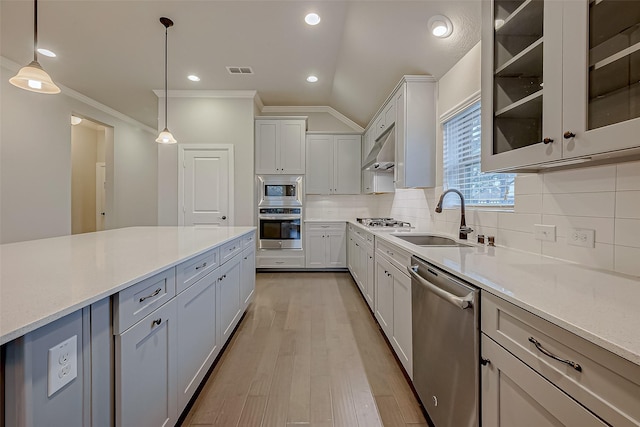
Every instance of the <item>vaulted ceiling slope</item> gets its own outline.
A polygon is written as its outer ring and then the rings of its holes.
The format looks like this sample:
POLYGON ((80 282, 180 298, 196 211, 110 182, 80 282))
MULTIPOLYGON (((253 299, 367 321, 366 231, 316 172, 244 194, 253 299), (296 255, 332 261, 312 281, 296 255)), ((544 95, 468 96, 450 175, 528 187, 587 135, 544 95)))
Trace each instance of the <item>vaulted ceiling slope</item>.
MULTIPOLYGON (((39 45, 57 52, 57 58, 40 57, 41 63, 54 80, 152 127, 157 127, 157 99, 152 90, 163 88, 163 68, 164 28, 157 19, 162 16, 169 16, 176 24, 169 31, 169 88, 173 90, 198 89, 257 90, 264 104, 271 106, 290 106, 329 105, 364 127, 403 74, 430 74, 439 78, 480 39, 480 0, 366 1, 191 1, 41 0, 39 4, 39 45), (435 14, 444 14, 453 21, 454 32, 448 39, 438 39, 429 34, 427 20, 435 14), (255 75, 230 75, 225 66, 251 66, 255 75), (303 17, 312 10, 321 16, 321 23, 313 27, 305 24, 303 17), (319 82, 311 85, 304 80, 310 73, 319 76, 319 82), (186 77, 192 73, 202 77, 199 83, 189 82, 186 77)), ((33 1, 29 0, 2 0, 0 4, 1 55, 21 65, 31 61, 33 1)))

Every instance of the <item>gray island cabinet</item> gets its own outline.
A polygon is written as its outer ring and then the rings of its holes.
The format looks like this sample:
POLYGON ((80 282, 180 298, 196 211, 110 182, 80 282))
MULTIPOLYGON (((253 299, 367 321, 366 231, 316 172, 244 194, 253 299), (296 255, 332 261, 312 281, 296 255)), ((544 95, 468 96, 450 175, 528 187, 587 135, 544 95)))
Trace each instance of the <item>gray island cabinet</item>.
POLYGON ((173 426, 231 335, 253 297, 255 285, 255 227, 137 227, 1 246, 3 260, 2 285, 0 289, 2 352, 2 376, 3 403, 0 426, 173 426), (46 260, 29 274, 20 270, 21 261, 10 265, 5 261, 18 261, 27 254, 46 260), (39 280, 48 269, 51 274, 48 282, 39 280))

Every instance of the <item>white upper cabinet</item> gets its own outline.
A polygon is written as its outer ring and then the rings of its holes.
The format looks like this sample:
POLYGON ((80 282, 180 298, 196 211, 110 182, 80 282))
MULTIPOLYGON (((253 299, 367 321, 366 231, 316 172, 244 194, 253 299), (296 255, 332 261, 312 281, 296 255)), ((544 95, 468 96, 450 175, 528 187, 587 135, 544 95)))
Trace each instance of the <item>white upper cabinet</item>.
POLYGON ((306 153, 307 157, 306 194, 360 194, 361 142, 361 135, 346 135, 308 134, 306 153))
POLYGON ((255 135, 255 149, 256 155, 255 174, 305 174, 305 145, 306 117, 291 118, 287 117, 262 117, 256 120, 255 135))
POLYGON ((515 1, 496 0, 483 3, 482 50, 482 171, 511 170, 534 170, 546 167, 589 161, 591 155, 640 147, 634 137, 640 130, 640 92, 635 85, 640 77, 633 65, 640 60, 639 39, 640 8, 637 2, 608 2, 580 0, 523 0, 515 1))

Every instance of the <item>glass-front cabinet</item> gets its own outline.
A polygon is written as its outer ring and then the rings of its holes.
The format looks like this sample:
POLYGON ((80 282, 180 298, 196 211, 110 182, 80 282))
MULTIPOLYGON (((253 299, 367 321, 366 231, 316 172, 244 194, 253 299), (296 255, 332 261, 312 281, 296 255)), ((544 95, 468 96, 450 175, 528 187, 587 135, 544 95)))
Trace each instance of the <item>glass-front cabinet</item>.
POLYGON ((482 57, 483 135, 482 169, 486 171, 533 168, 595 154, 640 147, 637 136, 640 131, 640 1, 624 0, 495 0, 483 3, 482 57))

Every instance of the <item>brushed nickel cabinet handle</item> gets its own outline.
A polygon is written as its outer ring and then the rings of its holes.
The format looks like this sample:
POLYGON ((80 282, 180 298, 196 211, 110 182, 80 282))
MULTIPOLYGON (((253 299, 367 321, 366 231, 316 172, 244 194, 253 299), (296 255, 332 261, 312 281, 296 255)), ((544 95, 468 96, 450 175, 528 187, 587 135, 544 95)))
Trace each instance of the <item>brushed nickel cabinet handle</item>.
POLYGON ((200 270, 198 269, 205 268, 207 266, 207 262, 204 263, 200 266, 198 266, 194 269, 196 270, 200 270))
POLYGON ((139 302, 141 302, 145 301, 145 300, 153 297, 158 295, 162 290, 162 288, 157 288, 153 293, 147 296, 139 298, 139 302))
POLYGON ((576 371, 581 372, 583 368, 579 364, 573 361, 567 359, 563 359, 555 355, 543 347, 542 344, 533 337, 529 337, 529 342, 533 343, 538 350, 545 355, 551 358, 560 362, 568 365, 575 369, 576 371))

